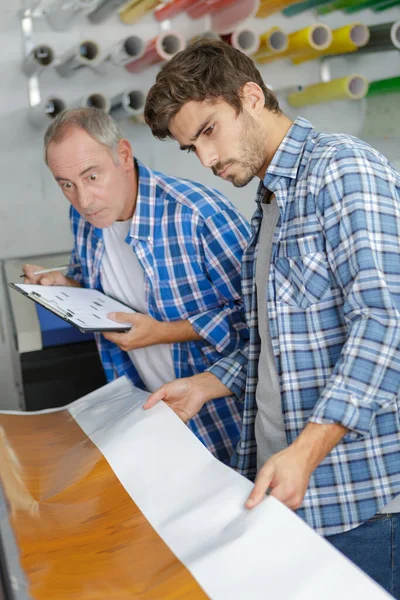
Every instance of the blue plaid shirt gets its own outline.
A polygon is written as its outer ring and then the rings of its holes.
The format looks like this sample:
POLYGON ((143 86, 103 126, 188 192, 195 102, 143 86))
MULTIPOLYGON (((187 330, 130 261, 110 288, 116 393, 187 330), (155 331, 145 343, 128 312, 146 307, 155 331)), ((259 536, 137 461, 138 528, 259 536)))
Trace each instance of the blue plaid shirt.
POLYGON ((400 352, 400 176, 382 155, 360 140, 349 136, 315 132, 308 120, 298 118, 279 147, 259 188, 256 209, 252 222, 252 237, 243 258, 242 287, 247 321, 250 328, 249 347, 221 360, 210 370, 239 396, 245 390, 242 439, 234 460, 236 469, 252 479, 256 472, 256 447, 254 427, 257 408, 255 396, 260 345, 254 275, 258 238, 262 216, 261 201, 267 189, 276 194, 280 215, 274 236, 268 290, 268 317, 281 392, 284 422, 288 445, 292 443, 309 422, 321 424, 340 423, 350 430, 313 473, 299 515, 320 534, 330 535, 354 528, 375 514, 400 492, 400 423, 399 418, 400 352))
MULTIPOLYGON (((243 251, 247 244, 250 232, 247 222, 223 195, 200 184, 154 172, 137 161, 139 180, 137 203, 126 242, 131 245, 145 273, 145 291, 150 315, 160 321, 188 320, 203 340, 173 344, 173 358, 176 378, 187 377, 203 371, 221 358, 244 346, 249 335, 245 322, 241 294, 240 268, 243 251)), ((220 460, 227 462, 240 438, 242 406, 232 398, 221 398, 204 407, 188 425, 197 436, 220 460)), ((104 249, 103 232, 86 221, 71 207, 70 215, 74 241, 71 263, 80 263, 81 270, 70 270, 68 276, 75 278, 85 287, 102 290, 100 280, 100 270, 104 249)), ((128 354, 99 334, 95 335, 106 377, 110 381, 125 374, 138 388, 144 386, 128 354)))

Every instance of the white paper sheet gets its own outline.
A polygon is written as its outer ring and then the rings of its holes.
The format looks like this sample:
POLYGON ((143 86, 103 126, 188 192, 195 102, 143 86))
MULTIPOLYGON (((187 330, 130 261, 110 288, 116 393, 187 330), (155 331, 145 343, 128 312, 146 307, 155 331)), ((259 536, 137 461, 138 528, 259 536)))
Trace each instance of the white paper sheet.
POLYGON ((352 600, 356 597, 380 600, 391 597, 310 528, 290 510, 273 498, 268 498, 257 508, 249 511, 244 508, 244 503, 252 487, 251 483, 215 459, 166 405, 161 403, 149 411, 144 411, 141 406, 149 395, 133 388, 124 377, 68 406, 70 413, 103 454, 126 490, 158 533, 213 600, 330 600, 352 600))

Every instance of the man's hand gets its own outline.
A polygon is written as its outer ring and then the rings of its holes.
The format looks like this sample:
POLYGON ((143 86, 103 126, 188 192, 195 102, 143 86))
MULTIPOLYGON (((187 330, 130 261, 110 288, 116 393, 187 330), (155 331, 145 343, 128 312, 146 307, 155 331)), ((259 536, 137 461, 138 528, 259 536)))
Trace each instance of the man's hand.
POLYGON ((162 400, 172 408, 172 409, 185 423, 198 413, 205 403, 209 400, 223 396, 232 394, 213 374, 206 372, 187 378, 178 379, 164 385, 155 392, 150 395, 143 407, 146 410, 153 407, 156 403, 162 400))
POLYGON ((300 454, 294 449, 292 445, 271 457, 263 466, 258 473, 253 490, 246 504, 246 508, 252 508, 261 502, 268 490, 271 490, 270 495, 276 498, 293 510, 297 509, 301 504, 305 494, 312 471, 307 463, 307 458, 300 454))
POLYGON ((70 278, 65 277, 60 271, 52 271, 52 272, 40 275, 34 275, 34 272, 46 269, 38 265, 26 264, 23 267, 23 271, 25 274, 24 283, 29 284, 34 284, 47 286, 54 285, 80 287, 80 284, 74 280, 70 278))
POLYGON ((109 318, 121 323, 127 322, 132 324, 132 328, 126 333, 118 333, 112 332, 103 334, 105 338, 119 346, 122 350, 127 351, 154 345, 161 344, 176 343, 193 340, 200 340, 201 338, 194 330, 189 321, 161 322, 148 315, 137 313, 127 313, 120 312, 108 314, 109 318))
POLYGON ((297 439, 287 448, 273 455, 263 466, 258 473, 254 487, 246 503, 246 508, 253 508, 263 500, 268 490, 270 490, 270 495, 276 498, 294 511, 301 506, 312 473, 330 451, 342 438, 349 431, 340 424, 332 424, 322 425, 309 422, 297 439))
POLYGON ((109 332, 103 334, 106 339, 114 343, 125 351, 151 346, 157 344, 166 343, 165 338, 164 323, 158 321, 149 315, 145 315, 137 313, 127 313, 120 312, 108 314, 109 318, 117 322, 122 323, 126 322, 132 324, 132 328, 128 332, 124 333, 109 332))

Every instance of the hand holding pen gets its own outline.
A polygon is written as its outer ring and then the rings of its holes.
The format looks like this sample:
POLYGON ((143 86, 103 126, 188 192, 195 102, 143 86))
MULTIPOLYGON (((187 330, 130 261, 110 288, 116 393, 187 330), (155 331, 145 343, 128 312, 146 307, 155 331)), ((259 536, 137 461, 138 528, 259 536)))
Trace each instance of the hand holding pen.
POLYGON ((62 272, 72 268, 76 268, 81 266, 78 264, 73 264, 60 266, 49 268, 45 268, 37 265, 25 264, 23 267, 23 271, 24 283, 28 284, 47 285, 56 285, 80 287, 79 283, 73 279, 65 276, 62 272))

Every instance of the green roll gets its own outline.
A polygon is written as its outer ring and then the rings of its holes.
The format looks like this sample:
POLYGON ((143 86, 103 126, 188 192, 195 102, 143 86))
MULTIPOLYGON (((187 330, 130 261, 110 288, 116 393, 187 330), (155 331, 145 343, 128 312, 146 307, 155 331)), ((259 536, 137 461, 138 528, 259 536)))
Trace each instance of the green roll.
MULTIPOLYGON (((370 0, 336 0, 328 4, 324 5, 317 9, 319 14, 324 15, 322 14, 327 14, 337 10, 351 10, 354 12, 360 8, 365 2, 370 0)), ((372 0, 373 4, 377 4, 383 1, 381 0, 372 0)))
POLYGON ((305 1, 299 2, 284 9, 282 12, 284 15, 290 17, 315 8, 331 2, 331 0, 307 0, 305 1))
POLYGON ((373 10, 377 12, 380 12, 391 8, 400 4, 400 0, 389 0, 391 1, 386 1, 376 6, 373 10))
POLYGON ((380 11, 393 6, 399 4, 399 0, 364 0, 363 4, 358 5, 350 6, 344 10, 347 14, 351 14, 363 9, 371 8, 375 11, 380 11))
POLYGON ((396 93, 394 92, 400 93, 400 77, 391 78, 380 80, 370 82, 369 89, 367 93, 367 97, 379 95, 383 94, 396 93))

